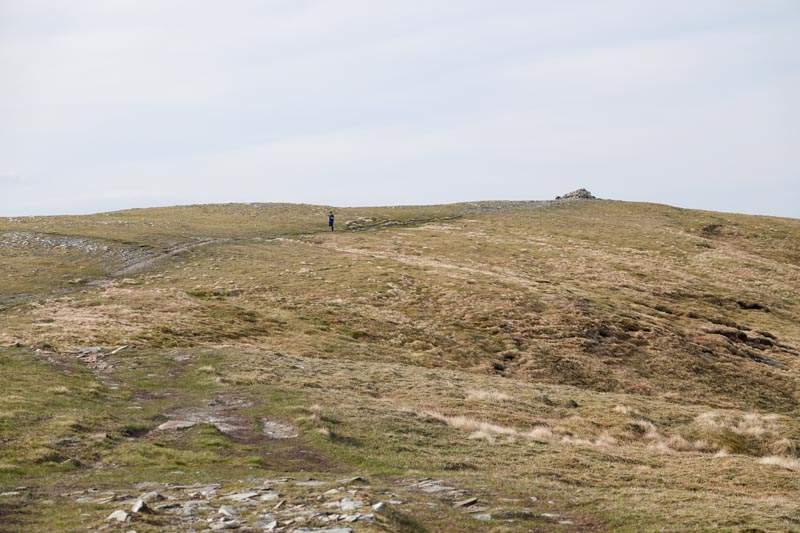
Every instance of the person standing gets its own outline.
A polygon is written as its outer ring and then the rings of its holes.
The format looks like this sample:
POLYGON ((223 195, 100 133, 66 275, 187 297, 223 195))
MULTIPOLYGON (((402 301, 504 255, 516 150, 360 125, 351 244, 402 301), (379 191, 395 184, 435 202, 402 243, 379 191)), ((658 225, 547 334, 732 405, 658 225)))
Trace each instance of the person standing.
POLYGON ((334 221, 335 219, 333 211, 330 211, 328 215, 328 224, 330 228, 331 232, 335 231, 334 230, 334 221))

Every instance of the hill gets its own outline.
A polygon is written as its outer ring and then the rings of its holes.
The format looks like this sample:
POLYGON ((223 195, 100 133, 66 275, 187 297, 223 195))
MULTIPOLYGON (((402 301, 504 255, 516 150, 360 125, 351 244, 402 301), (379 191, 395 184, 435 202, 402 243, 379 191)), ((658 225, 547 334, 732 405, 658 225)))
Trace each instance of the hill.
POLYGON ((0 219, 0 384, 0 531, 106 528, 141 532, 231 527, 284 530, 345 527, 358 531, 700 530, 713 528, 779 530, 800 529, 800 221, 679 209, 661 205, 594 200, 564 200, 555 202, 485 202, 432 206, 337 209, 337 232, 326 231, 327 206, 276 204, 227 204, 132 210, 94 215, 0 219), (130 511, 141 496, 151 512, 130 511))

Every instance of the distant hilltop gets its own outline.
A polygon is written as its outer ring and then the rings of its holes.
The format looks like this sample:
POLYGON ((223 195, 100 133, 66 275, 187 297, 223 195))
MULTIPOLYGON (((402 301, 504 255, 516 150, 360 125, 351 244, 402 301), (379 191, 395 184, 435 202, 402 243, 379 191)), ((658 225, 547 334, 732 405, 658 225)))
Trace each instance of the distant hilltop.
POLYGON ((557 196, 555 200, 580 199, 586 199, 590 200, 593 199, 597 199, 591 192, 584 188, 579 189, 574 191, 566 194, 562 196, 557 196))

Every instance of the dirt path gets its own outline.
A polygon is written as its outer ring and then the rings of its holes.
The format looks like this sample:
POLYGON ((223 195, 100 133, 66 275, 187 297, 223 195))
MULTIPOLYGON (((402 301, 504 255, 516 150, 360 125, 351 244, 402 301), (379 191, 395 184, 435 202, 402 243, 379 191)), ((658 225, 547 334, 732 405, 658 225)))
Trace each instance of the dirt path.
POLYGON ((210 245, 233 241, 231 238, 219 238, 215 239, 208 239, 200 241, 178 245, 166 251, 134 262, 104 277, 89 283, 94 284, 101 281, 134 274, 144 270, 167 258, 173 257, 198 248, 210 245))
MULTIPOLYGON (((153 251, 104 276, 88 280, 83 284, 55 289, 42 293, 25 293, 0 297, 0 312, 8 310, 16 306, 35 300, 64 296, 81 291, 86 287, 102 287, 116 279, 136 274, 155 266, 162 261, 202 247, 225 243, 248 243, 276 241, 299 243, 314 246, 321 246, 301 239, 328 232, 321 232, 301 234, 290 237, 280 235, 244 238, 209 238, 178 244, 160 253, 153 251)), ((415 266, 443 269, 474 275, 481 275, 493 277, 501 281, 529 287, 537 286, 538 282, 529 280, 511 273, 505 273, 494 270, 486 270, 435 260, 397 254, 364 250, 337 246, 333 244, 322 245, 343 253, 389 259, 415 266)), ((461 218, 462 214, 448 217, 436 217, 428 219, 415 219, 404 221, 395 221, 391 220, 362 227, 352 228, 348 232, 368 232, 418 226, 424 224, 450 221, 461 218)))
POLYGON ((340 246, 334 243, 328 243, 320 244, 297 239, 283 238, 276 238, 277 241, 286 242, 318 247, 358 256, 389 260, 421 268, 431 268, 492 278, 502 282, 514 284, 529 288, 539 288, 543 284, 550 284, 550 282, 527 279, 509 271, 501 271, 488 267, 482 268, 469 266, 428 258, 407 255, 394 252, 389 252, 370 250, 340 246))

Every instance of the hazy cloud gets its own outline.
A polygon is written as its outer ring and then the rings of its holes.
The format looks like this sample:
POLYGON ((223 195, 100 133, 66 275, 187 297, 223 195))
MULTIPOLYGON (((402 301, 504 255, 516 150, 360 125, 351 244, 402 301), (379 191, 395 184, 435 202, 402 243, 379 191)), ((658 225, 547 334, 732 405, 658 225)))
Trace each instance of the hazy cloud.
POLYGON ((727 210, 800 216, 800 5, 795 1, 680 0, 673 2, 611 0, 599 2, 473 1, 278 0, 242 2, 94 0, 79 2, 3 0, 0 7, 0 166, 36 178, 35 186, 0 177, 0 214, 83 212, 134 206, 223 201, 299 201, 339 204, 427 203, 476 199, 546 198, 578 186, 588 186, 601 196, 727 210))

